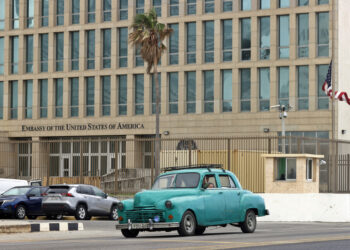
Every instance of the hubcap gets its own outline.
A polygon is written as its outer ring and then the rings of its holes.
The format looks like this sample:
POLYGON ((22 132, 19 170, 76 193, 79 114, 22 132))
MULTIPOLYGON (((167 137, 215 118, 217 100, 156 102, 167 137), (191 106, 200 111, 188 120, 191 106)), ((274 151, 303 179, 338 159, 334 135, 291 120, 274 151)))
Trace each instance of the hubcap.
POLYGON ((82 207, 80 207, 78 213, 80 218, 83 218, 81 219, 85 218, 86 213, 84 208, 82 207))
POLYGON ((254 215, 250 213, 248 215, 247 222, 248 226, 250 229, 254 228, 254 215))
POLYGON ((194 221, 193 217, 189 214, 188 213, 185 217, 184 223, 185 227, 185 230, 188 232, 192 232, 194 228, 194 221))
POLYGON ((19 218, 24 218, 25 216, 25 209, 23 207, 19 207, 21 208, 18 208, 17 214, 19 218))
POLYGON ((117 209, 113 209, 112 212, 112 218, 115 220, 119 219, 118 218, 118 214, 117 209))

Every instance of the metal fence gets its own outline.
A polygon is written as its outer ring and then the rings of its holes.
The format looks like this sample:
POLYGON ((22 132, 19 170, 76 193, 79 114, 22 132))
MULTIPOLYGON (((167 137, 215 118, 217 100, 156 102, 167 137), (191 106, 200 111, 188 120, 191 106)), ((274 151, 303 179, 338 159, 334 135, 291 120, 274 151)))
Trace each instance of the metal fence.
MULTIPOLYGON (((24 179, 42 179, 45 185, 64 183, 83 183, 98 186, 108 193, 125 193, 130 194, 141 190, 150 188, 155 178, 154 159, 154 151, 155 139, 147 137, 128 139, 124 137, 101 138, 67 138, 58 140, 50 139, 45 140, 7 141, 0 142, 0 177, 24 179)), ((179 138, 161 139, 160 165, 161 169, 174 166, 182 166, 213 163, 222 164, 224 168, 230 170, 236 174, 244 188, 257 192, 264 192, 264 163, 261 154, 272 153, 281 153, 285 144, 285 153, 308 153, 324 155, 325 165, 320 166, 320 192, 350 192, 350 163, 349 158, 350 142, 315 138, 293 137, 232 137, 230 138, 179 138)))

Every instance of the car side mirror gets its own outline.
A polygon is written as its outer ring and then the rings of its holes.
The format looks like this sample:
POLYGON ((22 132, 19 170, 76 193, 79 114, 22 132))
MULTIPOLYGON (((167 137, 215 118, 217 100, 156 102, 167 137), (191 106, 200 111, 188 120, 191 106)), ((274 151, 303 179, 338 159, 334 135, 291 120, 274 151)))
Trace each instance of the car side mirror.
POLYGON ((105 200, 108 196, 107 194, 104 194, 104 195, 105 200))

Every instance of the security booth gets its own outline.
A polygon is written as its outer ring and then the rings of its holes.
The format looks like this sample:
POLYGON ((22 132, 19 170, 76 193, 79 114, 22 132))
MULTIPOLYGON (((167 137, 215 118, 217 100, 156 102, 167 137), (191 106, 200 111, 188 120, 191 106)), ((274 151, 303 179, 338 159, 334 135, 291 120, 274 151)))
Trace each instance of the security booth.
POLYGON ((265 193, 319 193, 319 169, 320 159, 324 158, 324 155, 302 154, 263 154, 265 169, 264 184, 265 190, 264 188, 265 193))

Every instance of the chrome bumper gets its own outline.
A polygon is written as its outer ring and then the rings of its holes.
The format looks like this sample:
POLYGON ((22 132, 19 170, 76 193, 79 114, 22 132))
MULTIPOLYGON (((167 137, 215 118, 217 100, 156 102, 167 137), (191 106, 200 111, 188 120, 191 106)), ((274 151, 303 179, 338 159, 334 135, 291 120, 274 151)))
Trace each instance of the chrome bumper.
POLYGON ((146 230, 161 229, 165 229, 178 228, 180 225, 181 224, 177 222, 171 223, 162 222, 158 223, 155 223, 150 219, 148 223, 133 223, 129 220, 128 219, 128 223, 122 224, 117 224, 116 227, 117 230, 124 229, 132 230, 135 229, 142 229, 146 230))

